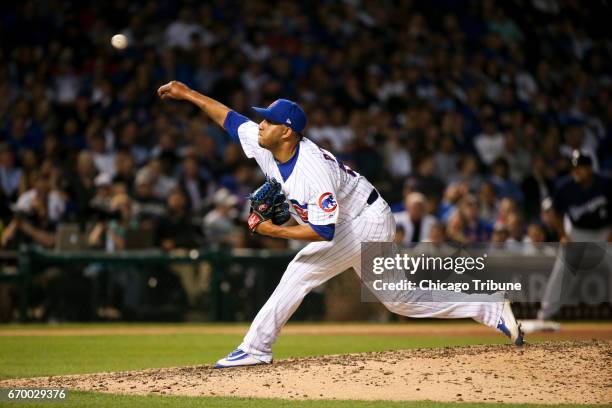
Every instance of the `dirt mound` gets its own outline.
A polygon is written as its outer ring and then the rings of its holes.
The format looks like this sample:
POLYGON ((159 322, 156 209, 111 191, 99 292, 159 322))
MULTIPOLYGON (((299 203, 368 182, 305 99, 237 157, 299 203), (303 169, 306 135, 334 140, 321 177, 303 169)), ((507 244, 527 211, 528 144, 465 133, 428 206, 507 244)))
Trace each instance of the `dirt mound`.
POLYGON ((8 380, 0 382, 0 387, 63 387, 72 389, 129 394, 164 394, 198 396, 231 396, 299 399, 417 400, 531 403, 588 403, 595 404, 612 403, 612 341, 594 341, 585 342, 551 342, 527 345, 522 348, 506 345, 493 345, 365 353, 282 360, 271 365, 221 370, 214 370, 209 365, 178 368, 154 369, 140 371, 8 380))

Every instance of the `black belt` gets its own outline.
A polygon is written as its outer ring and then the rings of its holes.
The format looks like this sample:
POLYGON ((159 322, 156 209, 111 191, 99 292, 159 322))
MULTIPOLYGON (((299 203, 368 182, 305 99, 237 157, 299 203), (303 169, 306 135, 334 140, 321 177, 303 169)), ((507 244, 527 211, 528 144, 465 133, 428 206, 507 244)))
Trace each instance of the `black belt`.
POLYGON ((376 189, 373 189, 367 200, 367 204, 370 205, 371 205, 379 198, 379 194, 376 189))

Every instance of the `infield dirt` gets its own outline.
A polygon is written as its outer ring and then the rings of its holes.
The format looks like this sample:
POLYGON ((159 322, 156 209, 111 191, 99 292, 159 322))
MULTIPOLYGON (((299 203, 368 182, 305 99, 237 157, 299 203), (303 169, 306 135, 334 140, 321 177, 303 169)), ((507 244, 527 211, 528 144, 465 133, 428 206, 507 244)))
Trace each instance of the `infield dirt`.
POLYGON ((230 396, 295 399, 417 400, 525 403, 547 403, 610 404, 612 400, 612 342, 600 340, 586 341, 567 341, 530 344, 522 348, 506 345, 490 345, 351 354, 282 360, 270 365, 220 370, 215 370, 209 365, 113 373, 103 373, 22 379, 0 381, 0 387, 63 387, 71 389, 127 394, 160 394, 194 396, 230 396))

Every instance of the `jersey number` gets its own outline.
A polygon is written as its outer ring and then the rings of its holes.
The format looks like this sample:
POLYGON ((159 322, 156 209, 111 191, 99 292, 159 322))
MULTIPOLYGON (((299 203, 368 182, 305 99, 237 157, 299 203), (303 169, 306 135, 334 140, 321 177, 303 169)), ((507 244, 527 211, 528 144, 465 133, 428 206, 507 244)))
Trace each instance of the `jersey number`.
POLYGON ((350 167, 346 166, 339 160, 333 157, 330 153, 325 150, 320 148, 324 158, 331 161, 336 162, 341 170, 345 172, 347 174, 353 177, 357 177, 357 173, 353 171, 350 167))

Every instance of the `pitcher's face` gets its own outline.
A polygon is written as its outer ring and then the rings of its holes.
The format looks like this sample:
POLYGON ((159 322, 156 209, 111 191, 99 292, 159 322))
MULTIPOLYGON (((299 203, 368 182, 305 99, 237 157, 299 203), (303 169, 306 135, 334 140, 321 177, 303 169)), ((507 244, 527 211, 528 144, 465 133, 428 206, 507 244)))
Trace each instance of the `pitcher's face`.
POLYGON ((258 142, 260 146, 269 150, 275 148, 280 143, 282 136, 286 134, 286 132, 291 132, 291 129, 286 126, 282 124, 275 123, 265 118, 259 125, 258 142))

